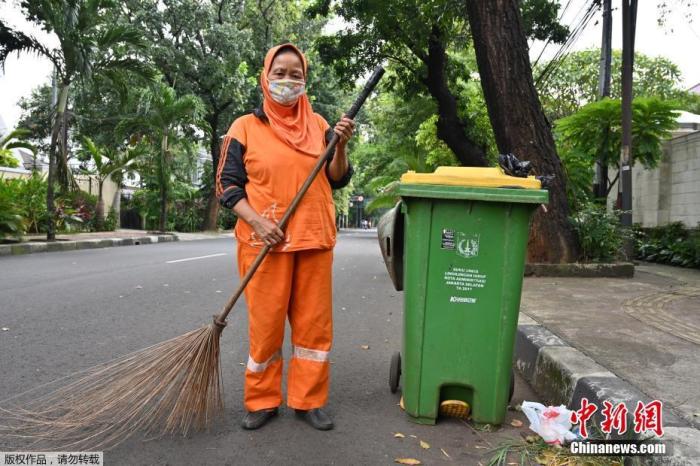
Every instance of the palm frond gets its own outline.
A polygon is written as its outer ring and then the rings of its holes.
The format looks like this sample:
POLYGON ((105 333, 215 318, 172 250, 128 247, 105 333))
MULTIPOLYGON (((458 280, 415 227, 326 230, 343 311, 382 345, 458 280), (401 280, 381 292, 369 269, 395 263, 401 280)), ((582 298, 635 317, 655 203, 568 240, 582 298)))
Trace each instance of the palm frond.
POLYGON ((31 135, 31 131, 27 129, 23 128, 18 128, 8 134, 0 139, 0 148, 2 148, 12 140, 15 139, 23 139, 31 135))
POLYGON ((133 58, 123 58, 119 59, 107 59, 99 61, 94 65, 93 72, 96 73, 101 73, 108 78, 116 76, 110 72, 132 73, 140 77, 150 80, 155 79, 157 73, 154 68, 147 63, 133 58))
POLYGON ((35 146, 28 142, 20 141, 15 141, 17 142, 12 142, 5 145, 4 148, 7 149, 26 149, 30 151, 35 155, 37 151, 36 147, 35 146))
POLYGON ((128 45, 134 48, 141 49, 145 48, 147 44, 142 34, 136 29, 123 25, 117 25, 99 32, 96 38, 96 44, 100 49, 105 50, 120 45, 128 45))
POLYGON ((9 55, 13 53, 21 54, 26 53, 31 53, 47 57, 56 64, 55 57, 53 53, 34 37, 25 34, 20 31, 14 30, 8 27, 0 20, 0 66, 4 73, 5 64, 9 55))

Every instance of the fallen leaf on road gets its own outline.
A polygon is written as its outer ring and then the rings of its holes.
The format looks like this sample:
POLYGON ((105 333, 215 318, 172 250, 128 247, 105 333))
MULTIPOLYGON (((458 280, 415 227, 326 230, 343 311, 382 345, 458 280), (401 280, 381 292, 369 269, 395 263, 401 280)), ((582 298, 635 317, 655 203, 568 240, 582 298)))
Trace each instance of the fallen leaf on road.
POLYGON ((405 435, 401 433, 398 432, 394 434, 394 437, 397 438, 405 438, 405 435))
POLYGON ((418 438, 417 437, 416 435, 412 435, 411 433, 410 437, 414 438, 418 438))
POLYGON ((245 366, 245 363, 241 362, 239 362, 240 367, 241 366, 245 366))
POLYGON ((8 331, 11 330, 7 327, 2 327, 2 331, 8 331))
POLYGON ((429 449, 430 448, 430 444, 422 440, 420 440, 420 444, 421 448, 425 449, 429 449))
POLYGON ((488 448, 486 446, 476 445, 475 444, 475 448, 480 449, 484 449, 488 448))
POLYGON ((408 465, 419 465, 423 464, 419 460, 412 458, 396 458, 394 461, 399 464, 408 465))
POLYGON ((443 449, 442 448, 440 449, 443 454, 448 458, 451 458, 449 454, 443 449))
POLYGON ((510 424, 511 426, 516 427, 521 427, 523 426, 523 422, 517 419, 513 419, 510 424))
POLYGON ((370 346, 368 345, 362 345, 361 348, 365 350, 369 350, 370 348, 370 346))

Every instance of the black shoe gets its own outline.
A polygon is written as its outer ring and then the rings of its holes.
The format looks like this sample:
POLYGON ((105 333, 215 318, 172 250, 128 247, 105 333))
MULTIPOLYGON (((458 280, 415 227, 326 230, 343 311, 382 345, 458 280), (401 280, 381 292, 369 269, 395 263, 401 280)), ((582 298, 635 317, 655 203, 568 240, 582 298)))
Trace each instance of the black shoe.
POLYGON ((329 416, 320 408, 315 408, 310 410, 295 410, 297 417, 300 417, 313 427, 318 430, 331 430, 334 426, 333 422, 329 416))
POLYGON ((257 429, 261 427, 265 424, 273 417, 278 414, 278 408, 274 408, 272 409, 267 409, 249 412, 247 412, 243 419, 241 423, 242 427, 247 430, 253 430, 257 429))

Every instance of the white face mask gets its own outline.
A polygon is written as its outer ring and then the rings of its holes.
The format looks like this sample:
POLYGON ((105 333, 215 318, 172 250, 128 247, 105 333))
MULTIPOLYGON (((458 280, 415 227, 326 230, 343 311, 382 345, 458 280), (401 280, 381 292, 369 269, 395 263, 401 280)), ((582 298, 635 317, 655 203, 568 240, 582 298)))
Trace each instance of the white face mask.
POLYGON ((269 84, 268 89, 271 96, 275 101, 283 105, 288 105, 294 103, 299 97, 305 93, 305 83, 304 81, 289 79, 279 79, 270 81, 269 84))

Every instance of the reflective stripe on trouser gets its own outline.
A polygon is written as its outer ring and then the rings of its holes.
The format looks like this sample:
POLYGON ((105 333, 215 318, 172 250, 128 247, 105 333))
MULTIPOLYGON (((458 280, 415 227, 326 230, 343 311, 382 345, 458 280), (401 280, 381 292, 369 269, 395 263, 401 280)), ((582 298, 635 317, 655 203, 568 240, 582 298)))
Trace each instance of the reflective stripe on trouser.
MULTIPOLYGON (((279 352, 283 345, 285 323, 288 316, 291 325, 293 352, 288 372, 287 403, 293 409, 312 409, 326 404, 328 392, 329 370, 328 354, 332 343, 332 250, 306 250, 300 251, 268 254, 246 288, 245 296, 248 307, 250 350, 249 361, 246 368, 244 401, 246 410, 253 411, 279 406, 282 401, 281 385, 282 363, 279 352)), ((243 276, 258 254, 258 250, 239 242, 238 249, 239 273, 243 276)))

